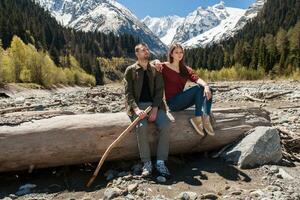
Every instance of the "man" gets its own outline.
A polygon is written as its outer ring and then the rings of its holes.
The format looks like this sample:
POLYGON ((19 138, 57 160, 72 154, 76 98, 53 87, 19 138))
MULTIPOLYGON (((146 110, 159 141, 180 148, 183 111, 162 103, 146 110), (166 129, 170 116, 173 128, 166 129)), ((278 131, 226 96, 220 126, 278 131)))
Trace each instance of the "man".
POLYGON ((154 122, 158 129, 159 133, 157 153, 156 169, 161 175, 166 176, 170 175, 169 171, 165 164, 168 157, 169 149, 169 126, 170 122, 166 114, 163 98, 164 87, 163 80, 161 73, 157 73, 155 67, 150 65, 149 61, 150 53, 147 44, 141 43, 135 46, 135 54, 137 58, 137 62, 126 69, 125 74, 125 94, 127 113, 132 121, 138 116, 142 118, 136 127, 136 131, 140 157, 144 165, 142 171, 142 176, 149 176, 152 172, 152 168, 151 156, 147 132, 148 132, 148 122, 154 122), (144 110, 149 106, 153 106, 148 117, 144 110))

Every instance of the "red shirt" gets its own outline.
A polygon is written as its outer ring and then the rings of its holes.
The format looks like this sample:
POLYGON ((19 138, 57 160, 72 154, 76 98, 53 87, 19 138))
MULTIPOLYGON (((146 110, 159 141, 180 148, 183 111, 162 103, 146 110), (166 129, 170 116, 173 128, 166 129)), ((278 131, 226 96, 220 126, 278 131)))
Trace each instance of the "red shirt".
POLYGON ((163 75, 165 91, 165 96, 167 101, 177 94, 183 91, 187 80, 189 80, 193 82, 197 82, 198 78, 199 78, 194 72, 192 68, 188 67, 186 67, 188 71, 188 77, 182 77, 181 75, 164 64, 163 63, 162 75, 163 75))

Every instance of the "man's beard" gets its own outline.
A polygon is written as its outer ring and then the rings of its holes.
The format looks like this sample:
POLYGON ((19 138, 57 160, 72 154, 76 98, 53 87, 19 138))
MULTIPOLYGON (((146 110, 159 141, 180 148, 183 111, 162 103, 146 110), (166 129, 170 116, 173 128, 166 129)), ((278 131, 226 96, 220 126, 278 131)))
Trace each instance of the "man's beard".
POLYGON ((144 55, 144 59, 143 57, 144 60, 149 60, 150 56, 149 53, 148 55, 144 55))

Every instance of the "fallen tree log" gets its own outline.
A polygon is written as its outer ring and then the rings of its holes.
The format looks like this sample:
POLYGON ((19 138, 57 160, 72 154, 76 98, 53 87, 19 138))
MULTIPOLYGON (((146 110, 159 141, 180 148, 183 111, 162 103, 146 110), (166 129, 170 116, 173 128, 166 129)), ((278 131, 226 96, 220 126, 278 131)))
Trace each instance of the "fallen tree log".
MULTIPOLYGON (((18 126, 0 126, 0 171, 28 170, 33 167, 38 168, 75 164, 95 161, 99 161, 106 149, 130 123, 128 116, 124 113, 103 113, 99 114, 89 114, 61 116, 24 123, 18 126)), ((208 151, 219 148, 234 141, 246 132, 254 127, 259 125, 270 126, 269 112, 259 108, 228 108, 213 110, 215 121, 214 128, 217 135, 202 138, 195 132, 189 123, 189 118, 193 116, 194 111, 190 110, 172 113, 176 121, 175 123, 171 123, 170 140, 170 154, 198 152, 208 151)), ((115 147, 112 151, 107 160, 129 159, 138 157, 138 151, 135 133, 132 133, 125 141, 115 147)), ((155 154, 157 136, 155 126, 150 124, 149 138, 152 154, 155 154)))

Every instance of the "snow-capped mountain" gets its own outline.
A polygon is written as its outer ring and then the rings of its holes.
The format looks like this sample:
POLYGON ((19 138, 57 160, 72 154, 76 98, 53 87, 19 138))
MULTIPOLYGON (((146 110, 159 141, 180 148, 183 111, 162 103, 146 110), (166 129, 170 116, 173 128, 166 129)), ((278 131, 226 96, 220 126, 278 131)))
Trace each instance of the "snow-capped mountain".
POLYGON ((51 13, 62 25, 73 28, 77 30, 88 31, 98 31, 106 33, 112 32, 116 34, 120 34, 127 33, 140 38, 140 40, 148 44, 150 48, 154 53, 158 54, 166 52, 166 46, 161 42, 159 38, 152 33, 152 31, 124 6, 114 0, 33 0, 51 13))
MULTIPOLYGON (((178 42, 183 44, 186 48, 210 45, 231 37, 239 30, 243 28, 246 23, 257 15, 257 14, 262 8, 266 0, 258 0, 247 9, 243 9, 228 7, 226 7, 223 1, 213 6, 205 8, 200 7, 186 16, 182 22, 177 24, 178 27, 174 36, 172 40, 169 35, 168 41, 162 39, 162 38, 157 32, 155 26, 150 26, 155 23, 155 21, 163 23, 163 18, 155 18, 147 17, 143 20, 154 33, 167 45, 174 42, 178 42)), ((164 32, 168 32, 167 25, 164 29, 164 32)))
POLYGON ((236 31, 233 31, 236 26, 236 25, 240 18, 244 15, 246 11, 242 9, 227 7, 225 9, 226 17, 222 20, 220 20, 219 24, 216 26, 188 40, 183 43, 183 46, 188 47, 196 47, 210 45, 213 43, 216 43, 220 41, 233 36, 235 32, 236 31))
POLYGON ((217 26, 221 23, 222 20, 226 19, 229 15, 224 5, 224 2, 220 2, 220 3, 208 8, 199 7, 194 11, 188 15, 185 19, 183 23, 177 30, 177 32, 175 36, 172 41, 172 42, 176 42, 183 43, 209 30, 217 26))
POLYGON ((267 0, 256 0, 256 2, 251 5, 246 11, 244 15, 240 18, 236 25, 234 29, 234 31, 237 31, 241 29, 245 26, 247 22, 257 16, 257 15, 262 9, 267 0))
POLYGON ((158 17, 153 17, 147 16, 143 19, 141 21, 146 24, 153 33, 160 38, 163 43, 167 45, 171 43, 176 33, 177 28, 183 23, 184 19, 185 18, 180 17, 175 15, 176 16, 169 16, 160 18, 158 17))

